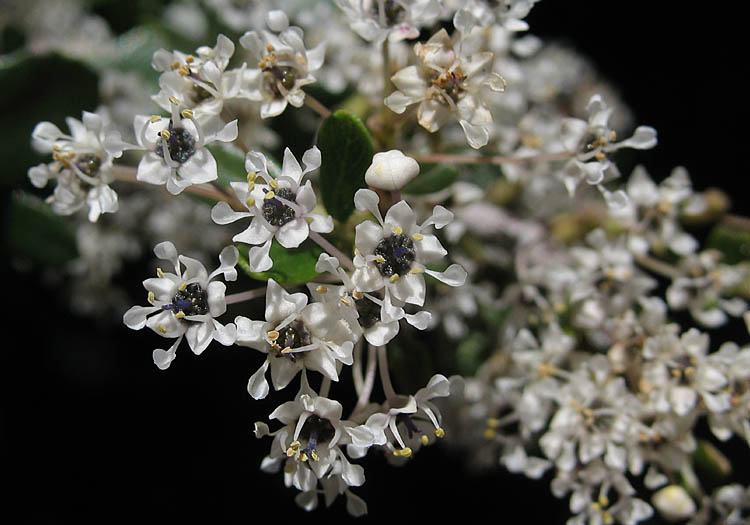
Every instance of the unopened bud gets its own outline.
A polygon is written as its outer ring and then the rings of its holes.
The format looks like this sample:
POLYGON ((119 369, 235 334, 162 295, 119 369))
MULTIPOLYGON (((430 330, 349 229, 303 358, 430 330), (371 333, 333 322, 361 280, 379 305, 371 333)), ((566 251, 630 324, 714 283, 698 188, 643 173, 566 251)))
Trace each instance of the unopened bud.
POLYGON ((661 489, 654 494, 652 498, 652 503, 662 517, 670 521, 678 521, 692 516, 696 510, 696 505, 683 487, 676 485, 671 485, 661 489))
POLYGON ((365 173, 365 179, 368 185, 371 187, 388 191, 399 191, 419 173, 419 165, 415 159, 405 156, 400 150, 389 150, 391 151, 376 153, 373 157, 372 163, 365 173))

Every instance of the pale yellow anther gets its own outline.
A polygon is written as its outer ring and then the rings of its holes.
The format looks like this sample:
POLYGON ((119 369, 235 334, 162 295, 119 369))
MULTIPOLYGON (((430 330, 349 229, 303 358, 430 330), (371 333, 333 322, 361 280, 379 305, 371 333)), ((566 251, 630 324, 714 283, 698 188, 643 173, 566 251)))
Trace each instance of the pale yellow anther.
POLYGON ((189 55, 185 57, 185 62, 189 64, 193 62, 195 59, 195 57, 191 55, 189 55))
POLYGON ((597 502, 593 502, 590 506, 592 510, 596 511, 601 509, 601 505, 597 502))
POLYGON ((437 438, 441 439, 445 437, 445 430, 439 427, 434 430, 434 434, 437 438))
POLYGON ((399 235, 403 233, 403 229, 400 226, 396 225, 394 227, 393 225, 392 231, 394 234, 399 235))
POLYGON ((426 446, 427 445, 429 444, 429 439, 427 435, 423 434, 422 434, 420 438, 422 445, 426 446))
POLYGON ((254 172, 248 172, 247 175, 247 181, 248 183, 255 182, 257 176, 257 172, 253 171, 254 172))
POLYGON ((267 332, 267 336, 269 340, 274 341, 276 341, 280 335, 278 331, 274 330, 267 332))
POLYGON ((62 151, 62 148, 58 145, 53 145, 52 149, 53 149, 54 152, 58 152, 58 153, 62 151))
POLYGON ((359 248, 355 248, 353 252, 355 256, 359 255, 360 253, 361 252, 357 249, 359 248))
POLYGON ((328 291, 327 287, 326 287, 322 285, 318 285, 316 288, 316 291, 321 294, 326 294, 328 291))
POLYGON ((362 299, 364 296, 364 294, 358 290, 354 290, 352 293, 352 297, 353 297, 358 300, 362 299))
POLYGON ((600 151, 595 154, 595 158, 600 161, 602 161, 606 160, 606 155, 602 152, 600 151))
POLYGON ((269 183, 268 183, 270 187, 274 189, 274 190, 278 190, 279 189, 279 185, 276 179, 270 179, 269 183))
POLYGON ((319 461, 319 455, 318 455, 316 450, 314 449, 312 449, 310 454, 311 458, 315 461, 319 461))
POLYGON ((248 182, 247 189, 248 192, 252 192, 254 190, 255 186, 255 182, 253 180, 252 182, 248 182))
POLYGON ((275 47, 271 44, 267 44, 266 46, 266 50, 269 52, 271 52, 275 51, 275 47))
POLYGON ((288 354, 292 352, 292 348, 288 346, 284 348, 281 351, 282 354, 288 354))
POLYGON ((304 451, 303 453, 301 453, 299 457, 300 461, 304 462, 308 461, 309 457, 308 456, 304 451))
POLYGON ((182 110, 181 114, 184 118, 191 119, 193 118, 194 114, 194 112, 190 109, 185 109, 183 110, 182 110))
POLYGON ((264 199, 269 200, 274 198, 275 197, 275 193, 273 191, 269 191, 269 192, 265 194, 264 199))
POLYGON ((162 118, 161 116, 157 115, 152 115, 149 120, 151 123, 155 123, 160 121, 162 118))
POLYGON ((603 511, 602 514, 602 519, 604 524, 607 525, 611 525, 614 523, 614 519, 611 514, 607 511, 603 511))
POLYGON ((500 421, 499 419, 494 417, 491 417, 487 419, 487 426, 491 428, 496 428, 500 425, 500 421))
POLYGON ((685 368, 684 373, 685 377, 690 378, 692 378, 695 374, 695 368, 689 366, 685 368))
POLYGON ((171 136, 171 135, 169 131, 165 129, 166 130, 162 130, 159 132, 159 136, 165 140, 168 140, 171 136))
POLYGON ((158 326, 157 324, 157 329, 160 333, 165 334, 166 334, 168 330, 167 329, 164 325, 160 324, 158 326))
POLYGON ((490 439, 494 438, 497 434, 495 430, 491 428, 486 428, 483 434, 483 435, 486 439, 490 439))
POLYGON ((256 206, 255 205, 255 198, 252 196, 248 196, 245 202, 245 203, 248 208, 256 206))
POLYGON ((615 141, 617 135, 615 130, 613 130, 610 132, 609 139, 611 141, 615 141))
POLYGON ((409 458, 412 454, 412 449, 408 447, 405 447, 405 448, 393 451, 393 455, 399 457, 404 457, 409 458))
POLYGON ((601 494, 598 499, 599 504, 603 507, 608 507, 609 505, 609 501, 608 497, 604 494, 601 494))
POLYGON ((423 268, 419 267, 414 267, 410 269, 409 273, 414 274, 419 274, 423 272, 424 270, 423 268))
POLYGON ((183 281, 179 286, 178 289, 179 291, 183 291, 185 290, 187 286, 187 282, 183 281))
POLYGON ((375 261, 377 263, 383 263, 386 261, 384 257, 382 255, 378 254, 377 256, 376 254, 375 261))
POLYGON ((394 274, 389 278, 389 282, 392 283, 392 284, 397 282, 400 278, 399 274, 394 274))
POLYGON ((183 319, 185 317, 185 313, 182 311, 180 311, 176 313, 175 316, 177 319, 183 319))
POLYGON ((418 241, 422 241, 424 238, 425 237, 421 234, 419 233, 415 233, 411 236, 414 240, 418 241))
POLYGON ((164 274, 161 268, 159 266, 156 270, 157 277, 159 278, 163 278, 164 276, 164 274))
POLYGON ((171 66, 173 68, 171 69, 176 69, 180 68, 181 65, 179 61, 174 61, 171 66))
POLYGON ((170 95, 168 99, 172 104, 179 105, 179 100, 175 97, 170 95))
POLYGON ((287 455, 290 456, 294 455, 300 449, 301 445, 301 443, 297 440, 296 440, 291 443, 287 450, 287 455))
POLYGON ((345 297, 342 297, 340 300, 341 303, 348 307, 352 306, 351 305, 351 301, 349 301, 349 299, 345 297))
POLYGON ((153 291, 149 291, 148 296, 148 301, 149 303, 153 303, 155 300, 155 295, 153 291))

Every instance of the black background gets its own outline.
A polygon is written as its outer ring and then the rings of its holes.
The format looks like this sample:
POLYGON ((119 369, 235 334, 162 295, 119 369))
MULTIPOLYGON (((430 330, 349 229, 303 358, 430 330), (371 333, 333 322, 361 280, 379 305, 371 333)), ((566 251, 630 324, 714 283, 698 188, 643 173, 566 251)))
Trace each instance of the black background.
MULTIPOLYGON (((164 522, 247 523, 260 519, 323 521, 346 518, 342 497, 331 510, 306 513, 294 505, 295 490, 284 488, 281 477, 262 473, 257 469, 271 442, 252 436, 253 422, 263 418, 286 396, 279 394, 255 403, 244 390, 249 376, 261 362, 255 351, 214 346, 197 358, 183 344, 171 369, 161 372, 152 364, 151 349, 165 342, 154 335, 71 315, 55 290, 44 287, 34 273, 21 273, 8 269, 3 296, 4 331, 0 436, 3 477, 8 483, 1 512, 17 516, 5 523, 119 523, 158 520, 164 522)), ((739 13, 719 12, 709 4, 687 7, 686 3, 645 1, 609 2, 542 0, 528 18, 532 31, 549 39, 562 38, 593 59, 605 77, 621 88, 624 101, 634 110, 636 123, 654 126, 660 135, 656 150, 638 153, 654 178, 661 179, 676 165, 686 165, 698 189, 719 185, 730 193, 737 213, 746 213, 745 69, 744 42, 739 13)), ((405 468, 388 467, 380 456, 365 459, 367 483, 355 491, 368 502, 370 515, 358 522, 393 520, 426 523, 448 519, 561 524, 568 518, 567 501, 549 496, 548 477, 536 483, 498 470, 490 474, 474 475, 465 468, 465 459, 440 445, 423 450, 405 468)), ((144 276, 135 275, 135 287, 144 276)))

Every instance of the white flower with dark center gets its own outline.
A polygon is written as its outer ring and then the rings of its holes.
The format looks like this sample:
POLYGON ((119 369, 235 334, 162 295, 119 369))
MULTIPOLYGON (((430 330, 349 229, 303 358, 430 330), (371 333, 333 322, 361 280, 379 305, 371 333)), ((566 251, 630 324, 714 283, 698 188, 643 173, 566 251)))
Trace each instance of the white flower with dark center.
POLYGON ((334 304, 339 310, 341 317, 345 319, 357 337, 363 336, 372 346, 383 346, 399 333, 399 320, 403 318, 413 326, 419 329, 425 329, 428 325, 431 317, 429 312, 421 311, 414 314, 408 314, 403 309, 404 303, 394 304, 376 292, 362 292, 357 289, 350 277, 340 266, 338 259, 325 253, 320 255, 315 269, 320 273, 328 272, 345 283, 340 286, 312 283, 307 284, 314 300, 334 304))
POLYGON ((233 121, 219 129, 221 124, 219 120, 211 121, 217 128, 208 130, 202 127, 194 117, 192 111, 188 109, 179 112, 177 100, 172 100, 172 117, 135 115, 134 128, 139 148, 146 150, 138 165, 136 175, 137 180, 157 185, 166 185, 166 189, 173 195, 178 194, 191 185, 211 182, 218 178, 217 164, 213 156, 205 146, 217 140, 223 142, 233 142, 238 136, 237 120, 233 121))
POLYGON ((47 200, 54 212, 63 215, 73 214, 85 205, 89 206, 88 218, 92 222, 97 221, 101 213, 112 213, 118 211, 118 196, 109 184, 113 182, 112 165, 113 158, 120 156, 126 145, 119 140, 119 133, 110 129, 108 119, 96 113, 83 112, 82 121, 69 117, 65 119, 71 134, 65 134, 56 126, 49 122, 42 122, 36 125, 32 133, 32 144, 37 151, 52 154, 53 162, 32 167, 28 171, 28 176, 35 187, 42 188, 52 179, 56 179, 56 186, 53 194, 47 200))
MULTIPOLYGON (((365 426, 370 429, 374 437, 372 444, 384 447, 389 453, 389 458, 408 458, 422 446, 431 443, 436 438, 443 438, 446 432, 441 426, 441 413, 432 400, 441 397, 447 397, 450 393, 450 382, 444 375, 436 374, 431 378, 426 386, 420 389, 412 396, 398 395, 388 400, 366 419, 365 426)), ((355 443, 349 449, 351 457, 362 457, 367 451, 355 443)))
POLYGON ((304 102, 305 93, 301 88, 316 81, 310 73, 322 67, 325 51, 324 43, 311 50, 306 50, 303 41, 303 32, 299 27, 289 26, 287 15, 277 9, 268 13, 267 24, 271 31, 248 31, 240 39, 240 44, 250 52, 252 59, 256 61, 258 67, 248 68, 245 72, 246 86, 242 88, 248 98, 261 102, 260 113, 262 118, 274 117, 282 113, 288 104, 300 108, 304 102))
POLYGON ((237 331, 237 344, 255 349, 267 355, 266 360, 249 380, 248 391, 254 399, 262 399, 269 393, 269 386, 265 376, 270 366, 272 382, 276 390, 284 389, 301 370, 314 370, 334 381, 338 381, 339 364, 352 365, 353 342, 358 340, 347 322, 342 319, 336 306, 325 303, 308 303, 307 295, 303 293, 288 294, 274 279, 269 279, 266 294, 265 321, 255 321, 239 315, 235 320, 237 331))
POLYGON ((367 220, 357 225, 355 239, 356 253, 354 259, 355 268, 352 278, 353 285, 362 292, 372 292, 384 290, 384 304, 393 302, 392 298, 399 302, 423 306, 426 292, 424 277, 425 273, 450 286, 461 286, 465 281, 467 273, 459 264, 451 264, 443 273, 428 269, 426 265, 440 261, 447 253, 436 236, 427 232, 430 225, 440 229, 452 221, 453 214, 442 206, 434 206, 432 215, 421 224, 417 224, 415 213, 405 201, 400 201, 390 208, 383 219, 378 208, 379 198, 373 190, 361 189, 354 195, 356 209, 371 212, 378 222, 367 220))
POLYGON ((214 339, 225 346, 234 344, 236 333, 235 326, 231 323, 224 326, 215 319, 226 311, 225 283, 212 280, 223 274, 225 281, 234 281, 237 277, 235 266, 238 260, 238 250, 232 246, 225 247, 219 255, 220 266, 209 274, 200 261, 178 254, 173 243, 166 241, 155 246, 154 252, 158 258, 169 261, 174 266, 174 273, 157 268, 157 277, 147 279, 142 283, 148 292, 149 306, 133 306, 123 316, 124 323, 131 329, 139 330, 146 326, 164 338, 177 338, 168 350, 156 349, 153 353, 154 362, 161 369, 167 369, 176 356, 176 350, 183 338, 187 339, 190 348, 197 355, 201 354, 214 339))
POLYGON ((247 229, 233 237, 233 241, 254 245, 249 251, 249 263, 252 271, 261 272, 270 269, 274 265, 269 253, 274 237, 284 248, 296 248, 308 237, 310 230, 320 233, 327 233, 333 230, 332 217, 325 217, 313 211, 317 204, 317 198, 309 180, 302 184, 303 177, 320 166, 321 158, 319 149, 314 146, 302 156, 303 170, 290 150, 285 148, 282 170, 278 177, 272 177, 269 173, 265 156, 258 152, 248 152, 244 166, 248 172, 248 183, 232 182, 232 189, 248 211, 235 211, 225 202, 218 202, 211 211, 212 219, 218 224, 227 224, 244 218, 253 217, 247 229))
POLYGON ((621 148, 648 149, 652 148, 657 144, 656 130, 648 126, 638 126, 630 138, 617 142, 617 133, 607 125, 612 111, 603 100, 598 94, 591 97, 587 105, 588 121, 568 117, 563 120, 560 139, 566 150, 575 156, 563 167, 563 182, 572 196, 581 180, 585 180, 589 185, 598 185, 606 180, 618 177, 619 173, 615 165, 609 160, 609 156, 621 148))
MULTIPOLYGON (((417 43, 414 49, 420 64, 403 68, 390 78, 398 89, 386 98, 384 102, 394 112, 401 114, 411 105, 418 104, 417 117, 419 124, 433 134, 452 118, 457 119, 463 130, 470 146, 477 149, 487 144, 493 121, 491 113, 481 98, 480 89, 485 86, 496 92, 505 91, 505 81, 497 74, 491 71, 494 54, 488 51, 465 56, 462 51, 461 39, 455 45, 445 29, 441 29, 425 43, 417 43)), ((470 14, 455 20, 461 38, 471 30, 472 22, 465 20, 470 14)))
POLYGON ((183 108, 191 109, 196 120, 204 125, 221 114, 225 101, 243 96, 242 87, 246 64, 237 69, 225 71, 235 50, 233 42, 223 34, 219 34, 214 48, 203 46, 197 49, 196 55, 186 54, 179 51, 169 52, 161 48, 153 54, 152 66, 163 74, 159 78, 160 93, 151 97, 163 110, 172 111, 172 100, 177 99, 183 108))
POLYGON ((352 29, 365 40, 380 43, 387 39, 392 42, 418 38, 421 27, 429 27, 438 17, 441 8, 439 0, 335 0, 336 5, 344 11, 352 29))

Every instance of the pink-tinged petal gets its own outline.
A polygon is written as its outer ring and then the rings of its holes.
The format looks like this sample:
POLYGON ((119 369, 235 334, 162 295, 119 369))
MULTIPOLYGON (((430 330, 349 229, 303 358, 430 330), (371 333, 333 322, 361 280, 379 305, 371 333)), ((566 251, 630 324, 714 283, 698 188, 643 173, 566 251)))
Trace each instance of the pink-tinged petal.
POLYGON ((166 184, 172 173, 172 169, 166 165, 163 158, 155 153, 149 151, 144 154, 137 167, 136 178, 139 181, 157 185, 166 184))
POLYGON ((161 309, 158 307, 133 306, 123 315, 123 321, 126 326, 134 330, 139 330, 146 326, 147 317, 151 314, 161 309))
POLYGON ((281 226, 275 235, 276 238, 281 245, 286 248, 297 248, 309 235, 309 226, 307 222, 304 218, 297 218, 281 226))
POLYGON ((193 184, 199 184, 213 181, 218 178, 218 170, 216 161, 210 152, 204 148, 199 148, 188 160, 184 162, 178 170, 179 175, 193 184))
POLYGON ((267 358, 261 366, 249 379, 247 387, 248 393, 256 400, 264 399, 268 395, 270 388, 265 376, 267 370, 269 366, 269 362, 267 358))

